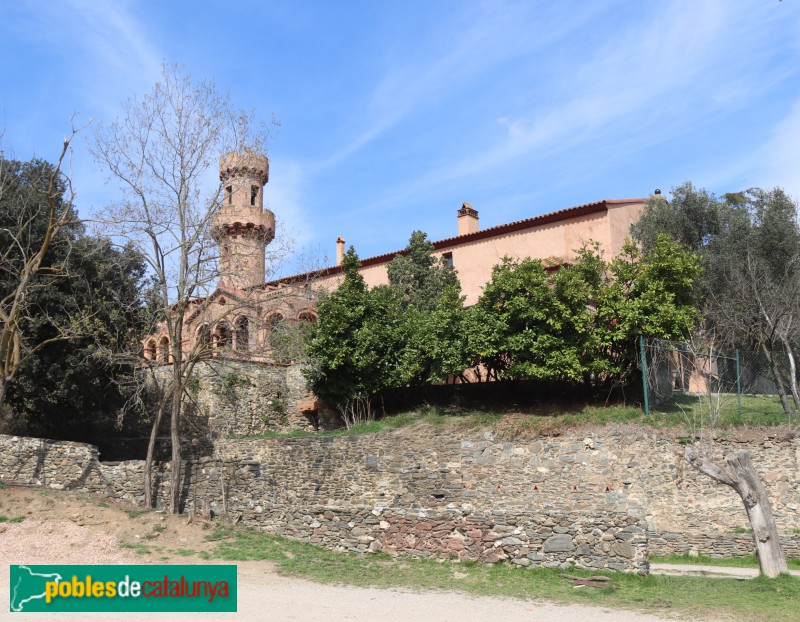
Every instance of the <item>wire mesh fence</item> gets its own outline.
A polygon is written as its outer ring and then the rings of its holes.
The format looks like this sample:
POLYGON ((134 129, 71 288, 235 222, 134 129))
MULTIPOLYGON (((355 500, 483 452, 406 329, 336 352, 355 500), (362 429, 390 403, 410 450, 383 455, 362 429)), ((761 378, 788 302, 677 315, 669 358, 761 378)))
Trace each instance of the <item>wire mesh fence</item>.
MULTIPOLYGON (((644 393, 645 415, 653 413, 678 414, 688 417, 705 416, 761 422, 786 420, 787 415, 780 399, 779 382, 783 384, 785 397, 791 384, 791 367, 782 353, 774 353, 772 363, 763 352, 738 350, 723 352, 689 343, 640 337, 639 353, 644 393), (776 381, 776 374, 782 375, 776 381)), ((793 406, 792 397, 788 394, 787 401, 793 406)), ((796 382, 800 383, 800 377, 795 377, 796 382)))

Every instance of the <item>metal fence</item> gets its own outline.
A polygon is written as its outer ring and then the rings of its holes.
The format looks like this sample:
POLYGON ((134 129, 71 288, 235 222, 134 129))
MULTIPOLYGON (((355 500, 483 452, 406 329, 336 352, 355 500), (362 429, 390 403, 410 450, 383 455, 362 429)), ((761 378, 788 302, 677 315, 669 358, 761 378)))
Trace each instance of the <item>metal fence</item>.
MULTIPOLYGON (((697 415, 699 410, 715 412, 717 416, 754 419, 785 416, 780 400, 773 368, 763 353, 739 350, 724 352, 699 347, 695 344, 640 337, 639 354, 643 385, 645 414, 658 413, 677 413, 697 415)), ((776 363, 777 373, 788 374, 788 366, 782 358, 776 363)))

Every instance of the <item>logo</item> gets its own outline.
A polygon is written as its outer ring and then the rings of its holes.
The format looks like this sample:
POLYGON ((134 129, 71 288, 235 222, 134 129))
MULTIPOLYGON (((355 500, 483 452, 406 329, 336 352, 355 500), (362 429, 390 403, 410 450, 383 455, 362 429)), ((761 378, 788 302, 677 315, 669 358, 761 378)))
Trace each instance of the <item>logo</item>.
POLYGON ((10 568, 10 612, 17 612, 233 612, 237 612, 237 569, 234 565, 13 565, 10 568))

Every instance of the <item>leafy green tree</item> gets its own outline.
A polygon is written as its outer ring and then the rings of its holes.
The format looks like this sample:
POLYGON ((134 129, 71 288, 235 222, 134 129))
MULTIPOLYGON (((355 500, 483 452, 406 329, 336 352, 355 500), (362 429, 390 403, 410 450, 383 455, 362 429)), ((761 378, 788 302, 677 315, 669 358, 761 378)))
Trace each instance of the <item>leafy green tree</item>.
POLYGON ((598 326, 604 328, 601 340, 606 374, 623 380, 636 367, 636 343, 639 336, 644 335, 666 339, 680 339, 687 336, 693 328, 697 317, 696 280, 701 276, 700 256, 663 234, 657 237, 648 253, 629 241, 607 267, 608 278, 601 289, 597 304, 598 326))
POLYGON ((659 235, 664 234, 692 250, 699 251, 716 235, 724 228, 725 218, 725 203, 704 189, 696 189, 690 181, 672 189, 672 200, 668 201, 663 195, 655 195, 648 200, 640 217, 631 227, 631 234, 647 251, 656 244, 659 235))
POLYGON ((343 258, 342 265, 344 276, 342 284, 332 293, 320 300, 318 304, 318 321, 312 326, 309 337, 307 352, 311 362, 305 373, 310 388, 325 402, 339 409, 348 425, 353 422, 346 415, 354 407, 369 401, 375 393, 384 388, 383 380, 386 375, 388 364, 381 356, 387 345, 381 341, 382 332, 376 319, 376 314, 392 303, 386 292, 371 296, 363 278, 358 271, 360 264, 355 249, 351 246, 343 258))
POLYGON ((800 228, 797 204, 779 188, 768 191, 756 188, 741 192, 724 194, 721 199, 688 183, 674 189, 669 203, 663 198, 655 198, 648 202, 638 223, 632 227, 632 232, 647 250, 662 233, 700 253, 703 272, 697 283, 698 306, 723 347, 760 350, 769 363, 784 410, 790 415, 800 411, 800 395, 797 358, 800 345, 800 228))
POLYGON ((413 231, 403 255, 397 255, 389 265, 387 271, 390 285, 400 291, 404 306, 410 306, 425 311, 430 311, 437 307, 441 297, 448 288, 461 288, 453 267, 443 260, 433 255, 434 247, 423 231, 413 231))
POLYGON ((59 176, 57 166, 40 160, 25 162, 3 160, 2 191, 0 195, 0 244, 6 249, 1 261, 0 286, 4 317, 13 318, 14 301, 20 311, 15 325, 18 363, 15 369, 6 365, 8 385, 5 402, 6 427, 17 432, 49 437, 88 440, 101 427, 110 428, 125 397, 114 380, 120 369, 100 356, 101 351, 135 340, 142 308, 140 291, 144 270, 141 258, 129 249, 115 250, 108 240, 88 236, 71 205, 67 182, 59 176), (22 278, 28 279, 26 292, 20 297, 22 278))
POLYGON ((467 336, 466 315, 463 305, 464 298, 461 294, 459 286, 448 286, 439 296, 433 309, 426 310, 411 306, 400 312, 404 328, 401 332, 406 341, 401 344, 399 367, 400 371, 400 382, 395 386, 413 385, 417 386, 444 381, 451 377, 460 375, 466 368, 470 367, 471 360, 467 353, 467 336))
POLYGON ((598 370, 597 353, 599 342, 596 326, 594 305, 603 282, 603 265, 596 250, 588 247, 581 250, 576 263, 563 267, 554 274, 549 274, 538 260, 528 259, 517 261, 506 258, 494 270, 491 280, 471 315, 471 326, 476 332, 470 337, 473 355, 498 376, 547 380, 584 380, 598 370))
POLYGON ((392 386, 421 385, 444 380, 451 375, 460 374, 468 365, 462 329, 464 310, 459 281, 453 267, 443 260, 433 255, 434 246, 422 231, 413 231, 403 255, 397 255, 387 268, 390 287, 401 306, 386 307, 399 315, 389 323, 397 327, 399 339, 392 340, 400 345, 393 355, 396 361, 397 372, 392 386))
POLYGON ((606 266, 601 258, 598 247, 590 245, 580 250, 575 261, 554 273, 548 273, 538 260, 527 259, 520 261, 507 259, 494 268, 492 277, 477 305, 468 312, 469 348, 475 362, 480 362, 494 378, 521 378, 594 382, 619 382, 635 367, 635 341, 640 333, 672 338, 684 333, 692 324, 695 312, 692 288, 699 271, 697 256, 665 236, 657 241, 648 254, 632 244, 626 245, 622 254, 606 266))

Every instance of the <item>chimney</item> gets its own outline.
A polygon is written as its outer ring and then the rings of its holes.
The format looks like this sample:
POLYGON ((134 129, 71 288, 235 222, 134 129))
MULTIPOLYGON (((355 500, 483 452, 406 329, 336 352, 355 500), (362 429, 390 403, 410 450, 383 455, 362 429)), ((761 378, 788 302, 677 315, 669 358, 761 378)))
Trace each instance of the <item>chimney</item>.
POLYGON ((469 203, 464 202, 458 212, 458 234, 459 236, 477 232, 479 229, 479 224, 478 211, 473 208, 469 203))
POLYGON ((345 254, 345 241, 341 236, 336 239, 336 265, 339 266, 341 265, 345 254))

